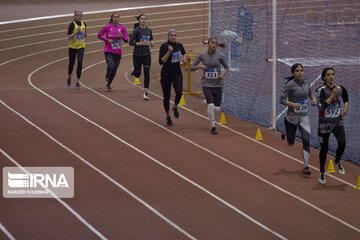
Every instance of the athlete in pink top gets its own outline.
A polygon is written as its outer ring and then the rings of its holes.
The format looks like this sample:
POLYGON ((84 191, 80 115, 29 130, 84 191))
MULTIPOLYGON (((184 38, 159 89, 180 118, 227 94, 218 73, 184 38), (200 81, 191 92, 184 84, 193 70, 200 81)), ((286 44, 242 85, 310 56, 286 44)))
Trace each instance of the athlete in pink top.
POLYGON ((128 41, 128 37, 127 32, 125 27, 119 23, 120 18, 120 14, 118 12, 114 12, 111 16, 109 24, 105 25, 98 34, 98 39, 105 41, 104 50, 105 57, 107 64, 107 69, 105 78, 107 82, 107 86, 106 87, 108 91, 112 91, 111 84, 116 74, 120 62, 122 51, 122 42, 127 43, 128 41), (104 39, 104 34, 106 35, 104 39))

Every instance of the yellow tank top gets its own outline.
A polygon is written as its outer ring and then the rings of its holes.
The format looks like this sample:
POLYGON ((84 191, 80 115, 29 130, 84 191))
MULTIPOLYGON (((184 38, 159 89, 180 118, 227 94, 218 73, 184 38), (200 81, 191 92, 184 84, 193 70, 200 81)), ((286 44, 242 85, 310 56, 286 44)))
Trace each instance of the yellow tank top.
POLYGON ((73 33, 75 33, 79 27, 80 27, 80 32, 79 32, 71 39, 70 40, 69 47, 74 49, 78 49, 86 47, 85 46, 85 29, 85 25, 81 20, 81 25, 82 26, 78 26, 75 21, 73 21, 74 25, 73 33))

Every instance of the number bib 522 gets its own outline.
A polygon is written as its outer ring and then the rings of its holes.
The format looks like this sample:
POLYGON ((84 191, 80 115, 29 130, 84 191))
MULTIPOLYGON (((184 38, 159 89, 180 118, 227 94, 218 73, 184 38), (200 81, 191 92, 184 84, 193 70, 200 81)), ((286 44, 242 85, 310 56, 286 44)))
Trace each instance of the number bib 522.
POLYGON ((328 118, 335 118, 339 117, 341 112, 340 108, 340 104, 336 104, 332 103, 333 104, 329 104, 327 108, 325 110, 325 117, 328 118))

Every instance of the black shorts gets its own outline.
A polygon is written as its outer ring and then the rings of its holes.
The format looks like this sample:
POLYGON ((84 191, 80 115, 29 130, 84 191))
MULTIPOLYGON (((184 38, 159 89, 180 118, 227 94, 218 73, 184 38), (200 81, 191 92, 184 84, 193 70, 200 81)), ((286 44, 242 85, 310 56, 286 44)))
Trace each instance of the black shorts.
POLYGON ((222 87, 203 87, 203 90, 204 96, 207 102, 207 104, 211 104, 212 103, 216 106, 221 106, 222 94, 222 87))

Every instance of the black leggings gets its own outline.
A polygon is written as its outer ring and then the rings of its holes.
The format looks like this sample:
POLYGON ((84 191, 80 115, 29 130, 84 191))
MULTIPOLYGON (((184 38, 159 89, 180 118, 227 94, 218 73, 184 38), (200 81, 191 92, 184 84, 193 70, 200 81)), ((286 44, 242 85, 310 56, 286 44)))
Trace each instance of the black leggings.
POLYGON ((171 95, 171 82, 173 85, 173 87, 175 91, 176 96, 174 101, 176 106, 178 105, 181 99, 182 94, 183 82, 183 78, 181 73, 179 74, 175 74, 161 73, 161 84, 163 92, 163 104, 164 108, 167 113, 169 112, 170 99, 171 95))
POLYGON ((80 79, 82 71, 82 64, 84 53, 85 48, 76 49, 70 48, 69 47, 68 53, 69 57, 68 74, 71 75, 73 71, 73 68, 75 63, 76 55, 77 57, 77 62, 78 60, 77 69, 77 79, 80 79))
POLYGON ((109 77, 108 84, 109 85, 111 84, 116 74, 118 67, 120 63, 121 57, 121 55, 108 52, 104 52, 107 65, 107 71, 106 75, 109 77))
MULTIPOLYGON (((340 126, 336 126, 332 131, 337 141, 338 145, 337 151, 336 152, 335 163, 339 163, 345 149, 346 143, 344 127, 341 124, 340 126)), ((320 160, 320 170, 323 174, 325 171, 325 167, 326 159, 328 151, 328 146, 330 134, 331 132, 327 133, 318 133, 318 136, 321 148, 319 156, 320 160)))
POLYGON ((133 62, 134 70, 133 75, 137 78, 139 78, 141 74, 141 67, 143 64, 144 78, 144 88, 149 88, 150 80, 150 73, 151 59, 151 55, 143 56, 134 56, 133 54, 133 62))

